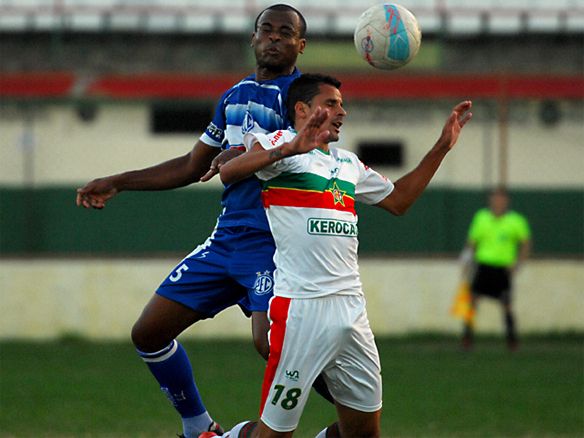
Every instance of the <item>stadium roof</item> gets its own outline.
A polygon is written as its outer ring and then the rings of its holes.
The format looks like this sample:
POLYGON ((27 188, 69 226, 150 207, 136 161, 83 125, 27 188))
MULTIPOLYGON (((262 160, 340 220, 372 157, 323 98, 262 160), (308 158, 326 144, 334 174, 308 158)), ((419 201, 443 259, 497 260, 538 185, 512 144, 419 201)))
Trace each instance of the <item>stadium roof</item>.
MULTIPOLYGON (((257 12, 277 1, 252 0, 15 0, 0 0, 0 32, 45 31, 96 32, 209 33, 250 33, 257 12)), ((424 34, 443 34, 457 36, 480 34, 550 33, 584 33, 584 0, 475 0, 471 1, 455 0, 400 0, 399 3, 407 7, 417 16, 424 34)), ((352 33, 357 18, 367 5, 374 4, 373 0, 366 2, 362 0, 298 0, 286 2, 300 9, 306 17, 312 34, 338 35, 345 36, 352 33)))

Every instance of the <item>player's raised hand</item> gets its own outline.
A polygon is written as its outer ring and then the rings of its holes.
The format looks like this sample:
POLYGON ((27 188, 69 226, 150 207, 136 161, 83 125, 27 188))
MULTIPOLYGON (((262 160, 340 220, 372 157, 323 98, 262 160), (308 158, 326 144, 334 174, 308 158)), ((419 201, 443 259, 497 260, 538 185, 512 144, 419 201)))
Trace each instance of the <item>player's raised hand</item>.
POLYGON ((317 107, 314 112, 309 118, 306 123, 298 132, 296 136, 287 146, 287 151, 286 155, 292 155, 306 153, 318 147, 328 140, 330 133, 329 129, 323 129, 323 125, 330 115, 327 110, 320 107, 317 107))
POLYGON ((451 149, 457 141, 462 129, 465 125, 472 117, 470 110, 472 106, 472 102, 470 100, 461 102, 454 107, 443 128, 442 133, 438 142, 440 145, 451 149))
POLYGON ((90 208, 101 209, 105 207, 106 202, 118 193, 118 189, 113 185, 113 181, 108 177, 104 178, 99 178, 90 182, 83 187, 77 189, 76 204, 85 208, 90 208))

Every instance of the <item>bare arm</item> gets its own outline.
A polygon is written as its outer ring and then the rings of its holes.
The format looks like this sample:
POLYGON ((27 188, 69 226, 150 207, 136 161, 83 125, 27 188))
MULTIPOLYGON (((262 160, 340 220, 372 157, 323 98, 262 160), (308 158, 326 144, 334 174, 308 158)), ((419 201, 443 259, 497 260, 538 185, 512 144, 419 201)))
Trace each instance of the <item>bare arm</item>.
POLYGON ((248 177, 267 166, 286 157, 307 152, 318 147, 321 143, 327 139, 330 134, 328 130, 321 130, 322 125, 328 116, 328 112, 325 109, 317 108, 304 127, 298 133, 294 139, 289 143, 285 143, 277 147, 265 150, 257 141, 249 151, 223 164, 220 168, 220 177, 224 184, 231 184, 248 177))
POLYGON ((470 279, 470 276, 474 262, 474 255, 476 250, 476 246, 470 242, 467 242, 461 253, 460 257, 461 267, 461 274, 463 279, 468 280, 470 279))
POLYGON ((126 190, 136 191, 165 190, 181 187, 198 181, 208 170, 214 157, 218 153, 219 149, 208 145, 199 140, 188 154, 170 160, 157 165, 140 170, 130 171, 93 180, 81 188, 77 189, 77 195, 76 202, 78 206, 100 209, 105 207, 106 202, 120 192, 126 190))
POLYGON ((210 180, 217 174, 218 174, 223 164, 232 159, 244 153, 245 150, 237 148, 230 148, 223 151, 216 156, 212 161, 209 170, 200 179, 201 182, 205 182, 210 180))
POLYGON ((515 274, 531 254, 531 240, 527 240, 522 242, 519 250, 518 258, 515 264, 512 266, 511 271, 515 274))
POLYGON ((445 156, 453 147, 457 141, 461 131, 464 126, 472 117, 472 113, 468 112, 473 104, 469 101, 464 101, 455 106, 445 124, 440 137, 436 143, 421 161, 415 169, 399 179, 394 184, 394 189, 390 195, 376 205, 396 215, 403 215, 419 197, 426 187, 436 172, 445 156))
POLYGON ((252 175, 256 172, 273 163, 287 156, 290 156, 290 152, 287 149, 290 143, 286 143, 273 149, 265 150, 257 141, 250 150, 224 164, 220 168, 220 178, 224 184, 231 184, 246 178, 252 175))

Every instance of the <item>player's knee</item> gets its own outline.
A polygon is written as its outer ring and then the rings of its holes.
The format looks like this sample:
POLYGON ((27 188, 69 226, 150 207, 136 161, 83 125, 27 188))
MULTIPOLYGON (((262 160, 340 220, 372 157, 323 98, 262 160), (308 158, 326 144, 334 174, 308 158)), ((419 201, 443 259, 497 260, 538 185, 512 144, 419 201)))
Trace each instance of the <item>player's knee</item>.
POLYGON ((131 338, 134 345, 137 349, 143 352, 152 352, 160 350, 169 344, 173 338, 167 339, 154 331, 151 330, 139 320, 133 325, 131 332, 131 338))
POLYGON ((339 435, 343 438, 378 438, 380 435, 380 417, 381 411, 371 412, 360 412, 338 405, 337 408, 339 415, 339 435))
POLYGON ((139 350, 144 351, 148 351, 147 345, 148 343, 145 335, 141 325, 138 321, 133 326, 131 332, 131 339, 135 347, 139 350))
POLYGON ((340 430, 340 438, 380 438, 380 432, 379 428, 374 425, 361 425, 358 427, 345 427, 340 430))

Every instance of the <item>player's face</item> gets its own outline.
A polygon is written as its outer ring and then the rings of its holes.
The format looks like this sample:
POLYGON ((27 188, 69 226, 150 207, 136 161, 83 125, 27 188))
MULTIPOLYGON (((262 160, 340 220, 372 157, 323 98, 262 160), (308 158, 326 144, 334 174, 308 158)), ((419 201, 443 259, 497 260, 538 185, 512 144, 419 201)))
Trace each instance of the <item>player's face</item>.
POLYGON ((279 72, 287 70, 293 67, 299 54, 303 52, 305 45, 305 39, 300 37, 301 22, 299 17, 294 11, 281 11, 267 10, 259 17, 257 27, 252 36, 252 47, 254 48, 257 66, 272 71, 279 72))
POLYGON ((323 125, 322 129, 331 131, 328 142, 334 142, 339 140, 340 133, 340 129, 343 123, 344 118, 347 114, 343 107, 342 95, 339 89, 333 86, 326 84, 320 84, 320 93, 314 96, 310 105, 311 114, 319 105, 322 108, 327 109, 329 116, 323 125))

